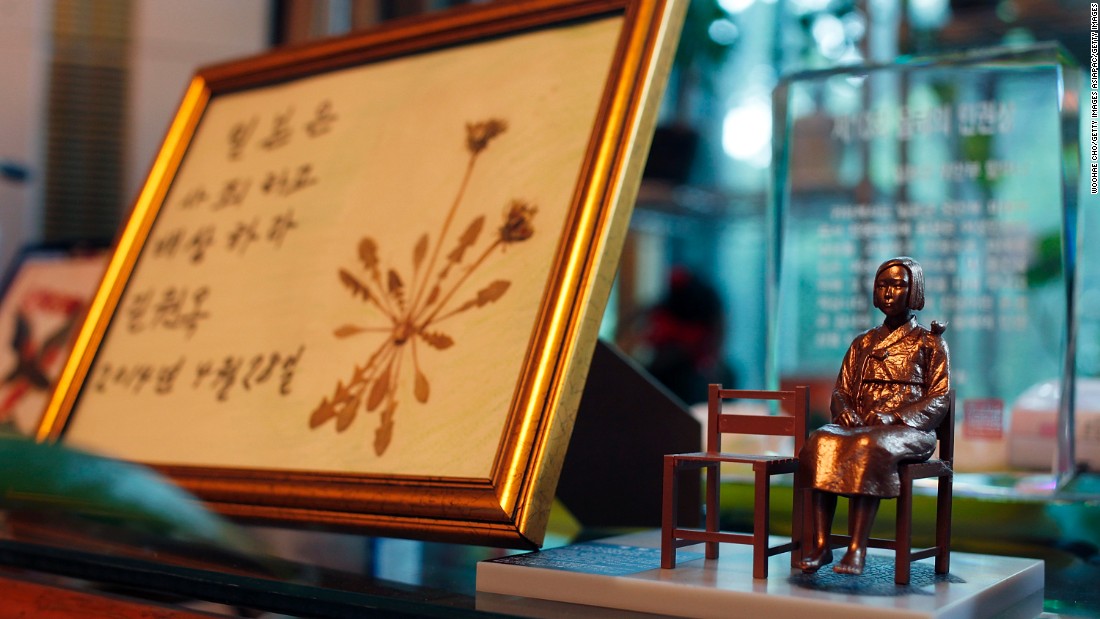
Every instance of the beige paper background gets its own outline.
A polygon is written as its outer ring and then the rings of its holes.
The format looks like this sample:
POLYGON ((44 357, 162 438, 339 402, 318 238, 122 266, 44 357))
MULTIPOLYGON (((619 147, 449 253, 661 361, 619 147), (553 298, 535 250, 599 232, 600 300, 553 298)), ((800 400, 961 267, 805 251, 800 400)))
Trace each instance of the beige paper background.
POLYGON ((64 440, 71 445, 149 463, 484 478, 489 474, 550 273, 608 73, 622 20, 613 18, 400 59, 212 99, 97 355, 96 363, 169 365, 185 357, 185 367, 170 396, 91 387, 98 369, 94 366, 74 409, 64 440), (377 240, 382 268, 393 267, 411 285, 413 245, 425 231, 434 244, 467 165, 465 123, 504 118, 510 127, 482 153, 443 247, 441 259, 473 218, 487 216, 480 240, 468 253, 467 264, 495 237, 509 201, 520 198, 538 206, 533 237, 494 253, 470 278, 450 304, 455 306, 495 279, 507 279, 512 285, 498 302, 454 317, 438 327, 456 342, 444 352, 418 345, 419 364, 431 382, 432 396, 426 405, 414 400, 411 368, 406 355, 392 442, 381 457, 371 448, 380 413, 360 411, 346 432, 337 433, 331 421, 311 431, 309 413, 381 345, 382 333, 337 339, 332 331, 343 324, 384 325, 376 310, 351 296, 337 278, 342 267, 364 278, 356 250, 363 235, 377 240), (221 403, 209 387, 190 388, 197 362, 273 352, 291 353, 306 345, 288 396, 279 396, 275 380, 246 391, 237 385, 221 403), (157 329, 134 333, 126 328, 125 315, 138 291, 206 286, 212 291, 204 307, 211 315, 190 339, 178 330, 157 329), (233 124, 256 117, 261 121, 252 142, 264 136, 274 116, 293 107, 292 127, 300 128, 321 101, 329 99, 338 118, 330 133, 310 139, 297 129, 288 147, 267 151, 251 145, 236 162, 228 158, 228 136, 233 124), (193 231, 207 224, 217 225, 217 241, 200 264, 151 256, 150 246, 177 229, 193 231), (238 221, 268 221, 292 208, 297 225, 279 248, 262 238, 240 255, 226 249, 226 236, 238 221), (227 179, 254 178, 245 203, 221 210, 181 207, 183 196, 200 185, 214 195, 227 179), (309 163, 320 183, 286 197, 264 196, 255 186, 268 171, 296 168, 309 163))

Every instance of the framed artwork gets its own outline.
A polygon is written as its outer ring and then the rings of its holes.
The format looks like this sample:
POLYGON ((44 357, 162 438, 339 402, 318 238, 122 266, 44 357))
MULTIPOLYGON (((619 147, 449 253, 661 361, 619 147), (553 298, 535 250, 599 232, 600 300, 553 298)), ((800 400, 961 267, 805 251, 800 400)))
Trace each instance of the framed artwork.
POLYGON ((391 535, 526 547, 539 546, 650 139, 658 102, 686 3, 675 0, 532 0, 492 4, 200 70, 193 80, 124 231, 41 426, 38 438, 153 465, 223 513, 244 519, 347 527, 391 535))
POLYGON ((0 429, 26 436, 34 435, 88 306, 101 280, 109 254, 101 247, 66 244, 25 247, 16 257, 0 288, 3 292, 0 302, 0 429))

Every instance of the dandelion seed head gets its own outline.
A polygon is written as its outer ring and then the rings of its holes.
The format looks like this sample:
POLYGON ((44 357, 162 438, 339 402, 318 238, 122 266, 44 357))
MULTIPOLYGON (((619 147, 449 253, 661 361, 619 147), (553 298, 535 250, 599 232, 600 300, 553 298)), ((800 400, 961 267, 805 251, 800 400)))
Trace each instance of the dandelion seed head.
POLYGON ((513 243, 526 240, 534 234, 534 229, 532 221, 534 216, 537 212, 537 207, 522 200, 512 200, 506 210, 503 224, 499 229, 501 241, 505 243, 513 243))
POLYGON ((484 150, 492 139, 504 132, 507 128, 507 123, 503 120, 494 118, 489 120, 472 123, 466 123, 467 139, 467 149, 473 154, 477 154, 484 150))

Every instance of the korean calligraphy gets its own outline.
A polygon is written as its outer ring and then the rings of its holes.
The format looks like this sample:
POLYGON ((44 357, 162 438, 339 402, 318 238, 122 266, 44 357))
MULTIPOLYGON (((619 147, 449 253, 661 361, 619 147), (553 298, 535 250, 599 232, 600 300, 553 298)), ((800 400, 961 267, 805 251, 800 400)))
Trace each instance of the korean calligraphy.
POLYGON ((307 138, 315 138, 329 133, 339 117, 336 113, 331 100, 322 100, 300 124, 295 123, 296 108, 290 106, 273 114, 270 118, 262 120, 258 115, 235 123, 231 127, 227 136, 229 147, 228 156, 230 160, 238 160, 243 158, 247 149, 251 146, 270 151, 284 147, 291 143, 298 130, 303 130, 307 138), (262 125, 264 130, 261 137, 257 137, 257 131, 262 125))
MULTIPOLYGON (((224 133, 226 161, 225 171, 201 177, 173 191, 165 210, 181 216, 162 218, 146 242, 145 251, 151 259, 193 265, 195 275, 129 291, 117 317, 121 328, 136 337, 161 333, 178 335, 187 340, 211 324, 211 299, 231 304, 234 291, 221 289, 209 268, 220 268, 217 259, 236 259, 278 250, 303 226, 300 217, 307 207, 297 199, 323 181, 314 162, 301 159, 295 143, 323 138, 338 128, 339 116, 335 103, 325 98, 312 107, 287 105, 237 118, 224 133)), ((93 372, 92 387, 99 392, 165 395, 183 390, 209 393, 217 403, 264 390, 285 396, 291 393, 294 375, 304 351, 304 345, 296 350, 275 350, 247 354, 248 350, 217 354, 180 347, 178 360, 155 362, 129 360, 103 360, 93 372)))
POLYGON ((104 363, 94 371, 92 386, 97 392, 120 391, 135 395, 146 393, 162 396, 171 394, 181 389, 209 392, 217 402, 228 402, 233 395, 264 390, 272 391, 282 397, 292 394, 294 376, 305 350, 304 345, 291 352, 272 351, 246 355, 228 354, 222 357, 207 358, 191 363, 184 355, 174 362, 156 363, 104 363))
POLYGON ((261 197, 288 197, 317 184, 319 180, 313 165, 309 163, 303 163, 270 170, 261 175, 258 180, 245 176, 229 178, 210 188, 203 185, 190 189, 184 193, 178 203, 180 208, 185 209, 201 208, 205 206, 215 211, 234 207, 239 208, 253 195, 259 193, 261 197))
POLYGON ((209 314, 203 307, 210 293, 209 287, 202 286, 192 289, 174 286, 166 288, 158 293, 153 290, 139 291, 127 305, 125 313, 127 329, 132 333, 138 333, 154 330, 180 330, 189 338, 193 335, 203 321, 209 318, 209 314))
POLYGON ((170 259, 180 256, 195 264, 202 263, 210 250, 222 250, 233 255, 244 255, 255 243, 265 243, 276 248, 281 247, 286 237, 300 225, 292 207, 272 215, 255 216, 249 219, 239 219, 220 226, 207 224, 193 228, 179 227, 168 231, 149 242, 153 258, 170 259))

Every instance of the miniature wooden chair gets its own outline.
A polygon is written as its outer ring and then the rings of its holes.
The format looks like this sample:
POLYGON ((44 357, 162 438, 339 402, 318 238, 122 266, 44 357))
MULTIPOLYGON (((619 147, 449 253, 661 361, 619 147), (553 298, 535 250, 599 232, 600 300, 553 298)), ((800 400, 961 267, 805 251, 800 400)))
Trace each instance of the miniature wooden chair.
POLYGON ((798 387, 791 391, 747 391, 722 389, 720 385, 710 384, 708 396, 708 417, 705 452, 673 454, 664 456, 663 508, 662 512, 661 567, 668 569, 675 568, 677 548, 704 542, 706 559, 718 559, 718 542, 749 544, 753 546, 753 578, 767 578, 769 557, 783 552, 792 551, 792 566, 801 558, 803 518, 803 494, 797 470, 797 457, 807 437, 808 388, 798 387), (752 534, 721 532, 719 528, 719 488, 720 465, 726 462, 751 464, 754 472, 754 520, 752 534), (792 541, 769 548, 770 500, 771 475, 795 473, 792 515, 792 541), (705 497, 705 529, 681 527, 676 521, 679 476, 686 471, 698 472, 701 468, 706 470, 705 497), (786 436, 794 436, 794 450, 792 456, 734 454, 721 452, 721 435, 726 433, 786 436), (750 415, 721 413, 723 399, 778 400, 791 415, 750 415))
MULTIPOLYGON (((910 584, 911 562, 935 556, 935 574, 945 574, 949 572, 950 562, 950 540, 952 509, 954 428, 955 417, 955 390, 950 390, 948 410, 936 430, 939 446, 938 457, 923 462, 903 463, 898 467, 901 486, 896 509, 896 527, 894 539, 870 537, 867 547, 893 550, 895 554, 895 583, 899 585, 910 584), (937 489, 935 545, 925 549, 912 549, 912 538, 913 480, 924 478, 937 478, 937 489)), ((845 535, 830 535, 830 543, 835 547, 847 546, 852 537, 845 535)))

